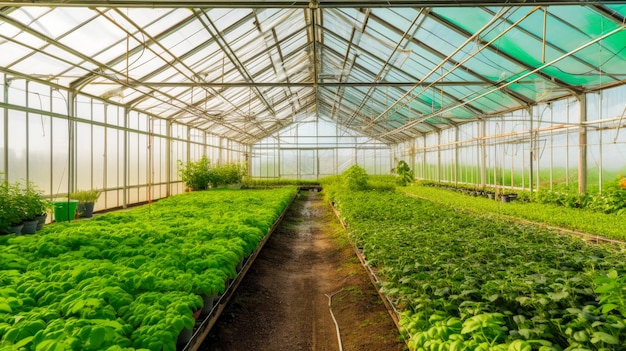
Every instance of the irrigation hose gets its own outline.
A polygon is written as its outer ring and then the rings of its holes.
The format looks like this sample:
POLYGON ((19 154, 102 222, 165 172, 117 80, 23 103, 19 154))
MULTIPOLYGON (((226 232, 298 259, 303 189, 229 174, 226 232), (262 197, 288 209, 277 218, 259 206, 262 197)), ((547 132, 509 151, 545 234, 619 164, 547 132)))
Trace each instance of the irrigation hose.
POLYGON ((339 290, 329 295, 330 294, 324 294, 328 299, 328 307, 332 318, 336 328, 337 337, 339 349, 339 351, 343 351, 343 347, 341 337, 340 331, 337 320, 336 319, 332 310, 332 297, 338 293, 344 290, 343 288, 339 290))

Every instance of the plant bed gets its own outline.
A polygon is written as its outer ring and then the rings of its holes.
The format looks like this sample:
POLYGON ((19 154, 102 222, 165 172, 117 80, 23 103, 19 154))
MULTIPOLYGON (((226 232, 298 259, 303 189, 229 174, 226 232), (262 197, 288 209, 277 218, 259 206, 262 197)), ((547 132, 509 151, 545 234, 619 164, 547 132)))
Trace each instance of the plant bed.
POLYGON ((482 215, 494 215, 499 216, 503 215, 565 229, 616 240, 626 241, 626 221, 622 220, 623 216, 615 214, 606 214, 583 209, 569 208, 557 205, 528 202, 519 193, 517 199, 513 202, 503 206, 500 201, 492 201, 481 198, 471 198, 450 191, 429 186, 414 186, 400 189, 399 191, 426 199, 462 210, 466 210, 482 215))
POLYGON ((400 323, 410 349, 501 350, 586 350, 597 349, 616 350, 626 342, 625 329, 619 327, 626 316, 626 303, 622 301, 626 283, 626 270, 623 254, 608 246, 587 244, 578 238, 557 235, 547 230, 459 212, 446 206, 392 192, 360 191, 334 191, 334 199, 356 245, 361 247, 369 265, 375 267, 381 280, 381 289, 400 311, 400 323))
POLYGON ((130 348, 149 350, 175 350, 178 334, 184 329, 194 329, 193 313, 202 307, 202 294, 224 293, 226 280, 237 278, 236 266, 241 259, 253 253, 296 192, 295 188, 273 190, 225 190, 190 193, 165 199, 151 205, 102 215, 88 221, 52 224, 35 235, 24 236, 6 235, 0 239, 0 348, 86 350, 123 350, 130 348))
POLYGON ((192 333, 186 341, 178 347, 183 351, 194 351, 198 350, 224 310, 232 296, 265 244, 282 220, 291 203, 295 198, 295 192, 288 204, 284 209, 263 238, 255 250, 249 255, 241 259, 235 268, 237 273, 236 277, 232 280, 226 280, 225 289, 223 293, 219 295, 211 295, 206 297, 205 302, 211 300, 212 306, 211 310, 205 309, 202 310, 202 318, 196 325, 192 333))

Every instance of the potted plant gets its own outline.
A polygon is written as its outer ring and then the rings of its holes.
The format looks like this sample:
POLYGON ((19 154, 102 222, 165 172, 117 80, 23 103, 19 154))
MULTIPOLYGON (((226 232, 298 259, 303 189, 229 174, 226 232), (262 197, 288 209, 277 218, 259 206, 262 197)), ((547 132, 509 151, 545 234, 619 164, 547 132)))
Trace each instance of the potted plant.
POLYGON ((12 184, 4 182, 0 184, 0 202, 3 206, 0 206, 0 233, 10 233, 21 234, 23 226, 23 222, 26 216, 25 212, 24 197, 18 183, 12 184))
POLYGON ((70 200, 78 200, 77 209, 80 217, 85 218, 89 218, 93 217, 93 211, 95 202, 97 201, 101 193, 99 190, 79 190, 74 192, 70 194, 70 200))
POLYGON ((51 209, 51 202, 44 198, 41 192, 37 189, 35 185, 29 182, 26 187, 22 189, 24 209, 25 213, 24 227, 22 230, 22 234, 32 234, 43 227, 46 219, 48 210, 51 209))

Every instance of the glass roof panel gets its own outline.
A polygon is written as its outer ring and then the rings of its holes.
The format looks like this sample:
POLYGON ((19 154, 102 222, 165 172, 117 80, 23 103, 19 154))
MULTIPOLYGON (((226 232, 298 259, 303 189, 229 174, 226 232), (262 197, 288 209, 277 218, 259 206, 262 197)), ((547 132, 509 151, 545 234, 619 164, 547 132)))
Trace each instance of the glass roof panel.
POLYGON ((87 8, 55 8, 50 11, 42 12, 40 17, 32 17, 27 9, 23 11, 17 11, 10 14, 11 17, 15 17, 30 28, 34 29, 51 38, 55 39, 60 37, 70 31, 79 28, 83 21, 88 19, 94 16, 94 12, 87 8))
POLYGON ((160 44, 165 47, 176 56, 181 56, 190 52, 202 45, 211 39, 203 26, 198 22, 188 22, 183 26, 176 28, 176 30, 163 38, 159 39, 160 44))
POLYGON ((252 9, 245 9, 241 8, 237 9, 216 8, 206 11, 206 12, 213 23, 217 28, 220 32, 224 31, 243 18, 247 16, 250 16, 254 13, 252 9))
MULTIPOLYGON (((543 38, 544 8, 525 7, 355 8, 237 8, 187 9, 183 8, 47 7, 19 7, 2 15, 18 22, 0 21, 0 71, 16 70, 65 85, 80 84, 82 91, 118 102, 131 103, 143 113, 155 113, 241 140, 255 140, 280 127, 274 119, 292 120, 290 116, 298 110, 317 109, 317 114, 334 114, 333 118, 360 133, 364 124, 372 134, 391 131, 409 121, 436 113, 428 121, 444 127, 454 120, 471 119, 477 114, 493 115, 539 100, 546 100, 568 93, 568 86, 591 90, 604 85, 622 84, 626 62, 626 31, 621 31, 585 48, 580 47, 622 26, 620 16, 626 15, 626 4, 601 4, 590 6, 546 6, 547 37, 543 38), (489 82, 513 83, 498 90, 489 82), (480 33, 476 33, 497 15, 503 15, 480 33), (541 67, 570 52, 570 56, 559 60, 547 67, 541 67), (298 82, 308 82, 309 86, 288 86, 298 82), (359 86, 336 86, 345 81, 359 86), (405 85, 386 86, 390 82, 409 83, 405 85), (315 78, 320 85, 315 91, 312 86, 315 78), (316 23, 315 36, 310 27, 311 23, 316 23)), ((433 130, 433 126, 424 123, 390 135, 383 140, 401 140, 417 133, 433 130)))
POLYGON ((67 64, 42 53, 33 53, 33 54, 21 60, 11 67, 11 69, 33 75, 56 75, 58 72, 68 68, 67 64))
MULTIPOLYGON (((13 68, 9 65, 19 61, 21 57, 23 57, 31 53, 31 50, 19 44, 8 41, 0 41, 0 52, 2 52, 2 55, 0 55, 0 67, 13 68)), ((33 72, 32 73, 38 74, 40 73, 33 72)))

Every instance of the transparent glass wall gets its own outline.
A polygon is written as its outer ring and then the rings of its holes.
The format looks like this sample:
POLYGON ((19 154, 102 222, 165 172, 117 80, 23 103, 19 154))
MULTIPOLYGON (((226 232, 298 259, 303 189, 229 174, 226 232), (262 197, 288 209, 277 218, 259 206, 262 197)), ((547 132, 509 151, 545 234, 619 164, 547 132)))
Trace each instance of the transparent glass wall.
POLYGON ((391 153, 390 147, 374 140, 363 137, 352 131, 338 126, 334 123, 321 118, 303 117, 298 122, 258 142, 252 146, 251 165, 251 175, 256 178, 284 178, 317 179, 326 176, 339 174, 354 164, 359 164, 370 174, 390 174, 392 166, 391 153))
POLYGON ((96 211, 150 201, 183 191, 183 185, 178 178, 177 161, 196 160, 205 155, 215 162, 243 162, 248 148, 233 141, 199 130, 165 120, 91 97, 79 94, 74 96, 64 90, 22 78, 15 78, 0 74, 0 168, 6 181, 23 183, 31 182, 51 198, 65 198, 69 191, 91 189, 101 190, 102 194, 95 206, 96 211))
POLYGON ((416 178, 442 181, 530 189, 541 188, 574 191, 579 189, 579 180, 586 180, 586 190, 592 192, 601 191, 603 184, 616 180, 618 175, 626 173, 626 105, 626 87, 618 87, 594 93, 590 93, 580 98, 571 97, 536 105, 528 110, 520 110, 453 127, 416 138, 413 143, 397 145, 394 152, 402 158, 413 158, 416 178), (580 160, 580 156, 586 148, 586 158, 580 160), (585 113, 581 113, 581 106, 586 106, 585 113))

